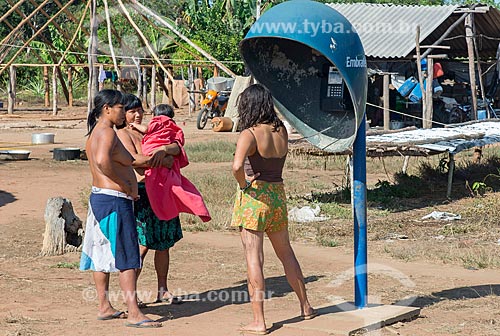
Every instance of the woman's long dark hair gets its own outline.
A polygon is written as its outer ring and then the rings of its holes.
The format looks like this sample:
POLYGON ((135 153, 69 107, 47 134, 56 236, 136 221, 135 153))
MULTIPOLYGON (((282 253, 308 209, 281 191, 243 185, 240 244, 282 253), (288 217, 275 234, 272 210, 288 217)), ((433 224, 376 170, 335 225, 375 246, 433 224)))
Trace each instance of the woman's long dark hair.
POLYGON ((98 92, 94 99, 94 106, 93 110, 89 114, 87 120, 87 124, 88 130, 87 137, 91 134, 96 124, 98 119, 102 112, 104 105, 107 105, 111 107, 123 103, 123 95, 121 92, 114 90, 106 89, 98 92))
POLYGON ((278 117, 274 107, 273 98, 269 90, 260 84, 253 84, 244 90, 239 96, 237 102, 239 121, 239 129, 242 130, 255 126, 258 124, 269 124, 273 125, 273 131, 276 131, 283 126, 283 122, 278 117))
MULTIPOLYGON (((124 94, 122 103, 124 106, 125 113, 126 112, 130 110, 135 109, 140 107, 142 110, 142 103, 140 99, 136 96, 133 94, 124 94)), ((119 129, 125 128, 127 125, 126 119, 121 125, 116 125, 116 128, 119 129)))

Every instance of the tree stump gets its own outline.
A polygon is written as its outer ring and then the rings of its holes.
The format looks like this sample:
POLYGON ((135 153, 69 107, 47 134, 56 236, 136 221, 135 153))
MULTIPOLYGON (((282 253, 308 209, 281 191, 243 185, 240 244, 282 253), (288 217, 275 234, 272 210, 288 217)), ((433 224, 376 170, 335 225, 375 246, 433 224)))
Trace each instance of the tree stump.
POLYGON ((80 250, 83 239, 83 234, 82 221, 77 217, 69 200, 62 197, 48 198, 45 213, 45 230, 41 255, 46 256, 60 255, 66 252, 72 252, 80 250))
POLYGON ((472 161, 475 164, 480 164, 482 157, 482 147, 475 147, 474 149, 472 161))

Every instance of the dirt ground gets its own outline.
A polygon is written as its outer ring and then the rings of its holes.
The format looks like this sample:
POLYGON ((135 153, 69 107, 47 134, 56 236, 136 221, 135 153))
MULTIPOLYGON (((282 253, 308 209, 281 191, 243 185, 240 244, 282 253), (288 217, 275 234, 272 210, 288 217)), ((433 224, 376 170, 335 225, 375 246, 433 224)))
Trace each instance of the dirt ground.
MULTIPOLYGON (((79 261, 79 252, 53 257, 39 257, 45 225, 44 212, 48 197, 62 196, 71 200, 78 216, 85 220, 84 193, 91 183, 87 161, 54 162, 50 150, 56 147, 85 147, 85 120, 53 121, 40 121, 45 115, 28 114, 20 117, 0 116, 0 147, 32 150, 28 161, 0 161, 0 333, 6 335, 190 335, 238 335, 237 328, 250 320, 250 305, 245 298, 245 265, 238 235, 234 232, 188 232, 172 251, 169 279, 170 290, 185 297, 186 303, 179 305, 152 304, 156 286, 152 255, 148 256, 139 284, 139 295, 148 305, 144 312, 165 323, 162 329, 127 329, 121 320, 97 321, 95 293, 91 274, 70 267, 79 261), (56 144, 31 146, 31 133, 54 132, 56 144)), ((369 303, 407 304, 423 308, 420 317, 412 321, 402 322, 369 334, 392 335, 500 335, 499 270, 468 270, 458 266, 427 262, 407 262, 391 259, 374 249, 369 249, 369 303)), ((354 301, 354 283, 352 278, 353 250, 345 247, 322 247, 295 241, 293 246, 303 269, 311 302, 324 314, 317 319, 326 319, 331 308, 342 301, 354 301)), ((271 335, 328 335, 328 333, 298 328, 309 322, 296 319, 299 312, 298 302, 287 283, 278 260, 273 254, 270 243, 265 241, 265 275, 269 299, 265 302, 267 323, 274 326, 271 335)), ((216 137, 234 139, 237 135, 195 129, 195 117, 184 114, 177 117, 186 133, 187 141, 202 141, 216 137)), ((111 296, 116 308, 124 309, 116 275, 112 275, 111 296)), ((62 110, 61 117, 81 117, 83 112, 62 110)), ((187 169, 206 169, 206 164, 193 163, 187 169)))

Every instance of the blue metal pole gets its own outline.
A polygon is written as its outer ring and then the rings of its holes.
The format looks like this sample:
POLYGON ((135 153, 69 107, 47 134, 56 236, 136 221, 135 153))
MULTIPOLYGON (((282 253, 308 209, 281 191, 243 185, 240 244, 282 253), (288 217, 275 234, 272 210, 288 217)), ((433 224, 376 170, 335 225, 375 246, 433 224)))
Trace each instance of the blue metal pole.
POLYGON ((355 141, 353 147, 353 199, 354 229, 354 254, 355 276, 355 305, 359 310, 367 306, 368 287, 367 274, 367 220, 366 197, 366 117, 364 113, 363 119, 358 129, 355 141))

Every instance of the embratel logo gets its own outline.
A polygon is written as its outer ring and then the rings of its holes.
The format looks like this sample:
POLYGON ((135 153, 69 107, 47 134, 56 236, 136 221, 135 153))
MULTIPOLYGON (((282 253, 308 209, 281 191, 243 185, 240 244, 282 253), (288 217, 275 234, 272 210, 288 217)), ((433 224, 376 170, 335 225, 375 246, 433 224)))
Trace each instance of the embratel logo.
POLYGON ((366 64, 366 60, 364 57, 360 59, 359 60, 357 55, 355 58, 352 58, 348 56, 347 58, 346 56, 346 67, 349 68, 361 68, 366 67, 367 63, 366 64))

